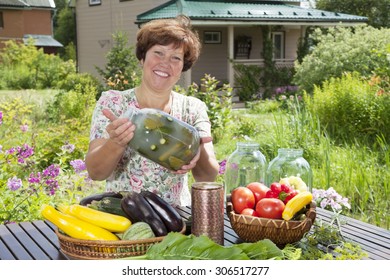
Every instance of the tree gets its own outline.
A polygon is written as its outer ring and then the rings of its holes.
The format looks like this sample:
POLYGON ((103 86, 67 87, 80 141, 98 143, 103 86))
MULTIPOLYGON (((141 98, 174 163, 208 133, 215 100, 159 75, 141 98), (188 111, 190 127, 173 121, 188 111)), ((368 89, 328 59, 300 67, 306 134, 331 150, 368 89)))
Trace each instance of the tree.
POLYGON ((134 53, 134 48, 128 46, 128 39, 126 35, 122 32, 118 31, 112 35, 114 42, 112 49, 107 53, 107 63, 104 69, 97 67, 95 68, 102 77, 108 88, 112 89, 123 90, 127 89, 132 88, 139 84, 140 80, 141 72, 137 59, 134 53))
POLYGON ((317 0, 316 4, 316 8, 324 10, 337 12, 351 14, 368 17, 368 24, 373 26, 377 28, 382 27, 390 27, 390 0, 317 0))
POLYGON ((60 52, 60 56, 66 59, 71 59, 75 60, 77 57, 68 57, 70 53, 76 53, 70 49, 75 48, 76 42, 76 34, 75 17, 71 8, 65 7, 57 13, 57 27, 54 31, 54 38, 63 44, 64 48, 60 52))

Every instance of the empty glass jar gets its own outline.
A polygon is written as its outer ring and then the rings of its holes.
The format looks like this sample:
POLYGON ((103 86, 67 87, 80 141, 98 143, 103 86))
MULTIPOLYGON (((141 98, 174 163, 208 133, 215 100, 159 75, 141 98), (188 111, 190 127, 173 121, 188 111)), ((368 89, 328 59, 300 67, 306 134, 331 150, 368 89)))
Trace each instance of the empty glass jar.
POLYGON ((265 174, 267 167, 267 161, 264 155, 260 152, 258 143, 248 142, 238 142, 236 145, 236 149, 228 158, 226 163, 224 179, 225 179, 225 188, 226 194, 230 194, 233 189, 240 186, 245 186, 252 182, 260 182, 264 183, 265 179, 265 174))
POLYGON ((171 170, 178 170, 184 165, 189 163, 197 153, 200 145, 200 139, 199 132, 192 126, 160 110, 148 108, 140 109, 130 107, 124 116, 130 119, 136 126, 135 133, 133 139, 129 142, 129 146, 138 151, 141 155, 171 170))
POLYGON ((295 188, 303 190, 305 186, 301 182, 302 180, 310 192, 312 188, 312 172, 311 168, 309 164, 303 156, 303 149, 291 149, 283 148, 278 150, 278 155, 269 163, 266 174, 266 183, 269 187, 271 183, 276 182, 280 182, 280 180, 291 180, 290 184, 293 184, 295 188))

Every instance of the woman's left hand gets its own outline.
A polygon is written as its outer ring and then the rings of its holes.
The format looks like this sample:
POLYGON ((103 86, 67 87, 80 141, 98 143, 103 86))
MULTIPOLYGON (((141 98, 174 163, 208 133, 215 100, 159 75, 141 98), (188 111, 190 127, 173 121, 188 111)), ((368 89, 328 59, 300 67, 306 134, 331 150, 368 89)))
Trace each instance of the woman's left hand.
POLYGON ((190 162, 189 164, 185 165, 182 166, 181 169, 177 170, 178 171, 173 171, 173 173, 178 174, 184 174, 188 172, 196 166, 196 164, 200 157, 201 149, 199 148, 197 153, 194 157, 190 162))

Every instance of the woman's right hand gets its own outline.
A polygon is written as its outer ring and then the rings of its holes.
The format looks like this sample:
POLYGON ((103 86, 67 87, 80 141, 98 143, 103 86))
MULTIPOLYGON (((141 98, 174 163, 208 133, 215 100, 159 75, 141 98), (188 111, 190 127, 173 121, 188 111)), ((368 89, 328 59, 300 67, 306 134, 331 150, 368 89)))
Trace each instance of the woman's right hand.
POLYGON ((103 109, 102 112, 106 118, 107 117, 111 122, 110 123, 106 128, 106 130, 109 136, 109 139, 115 143, 123 147, 125 147, 130 141, 133 138, 135 129, 137 128, 135 126, 129 119, 125 118, 119 118, 114 115, 109 109, 103 109))

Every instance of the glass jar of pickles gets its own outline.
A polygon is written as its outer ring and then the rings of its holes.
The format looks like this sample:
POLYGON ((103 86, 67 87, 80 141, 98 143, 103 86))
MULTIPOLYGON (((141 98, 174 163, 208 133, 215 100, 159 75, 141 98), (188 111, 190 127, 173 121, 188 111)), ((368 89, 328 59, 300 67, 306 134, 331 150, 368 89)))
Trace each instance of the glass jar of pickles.
POLYGON ((184 165, 189 163, 197 153, 200 143, 200 139, 199 132, 192 126, 162 111, 156 109, 148 108, 139 109, 135 108, 129 108, 123 116, 130 119, 136 125, 136 129, 133 139, 129 142, 129 146, 145 157, 171 170, 179 170, 184 165))

